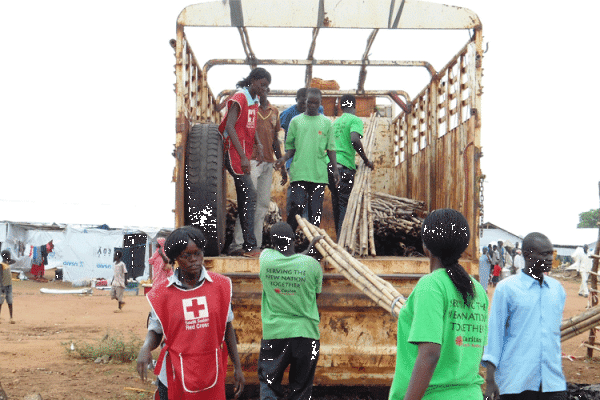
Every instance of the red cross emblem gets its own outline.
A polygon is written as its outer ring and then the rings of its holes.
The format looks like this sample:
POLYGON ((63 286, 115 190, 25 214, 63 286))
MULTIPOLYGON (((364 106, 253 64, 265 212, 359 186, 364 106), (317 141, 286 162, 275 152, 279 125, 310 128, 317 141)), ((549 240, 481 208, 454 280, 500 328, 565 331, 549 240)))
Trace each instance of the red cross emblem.
POLYGON ((185 320, 188 320, 200 318, 208 318, 208 312, 206 298, 205 296, 197 297, 197 298, 185 299, 182 300, 183 304, 184 314, 185 320))

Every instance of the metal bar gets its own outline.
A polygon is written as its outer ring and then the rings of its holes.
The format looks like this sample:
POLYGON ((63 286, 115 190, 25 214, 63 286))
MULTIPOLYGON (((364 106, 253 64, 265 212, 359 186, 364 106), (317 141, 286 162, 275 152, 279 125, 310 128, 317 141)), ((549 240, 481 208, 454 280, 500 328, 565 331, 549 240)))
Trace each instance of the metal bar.
MULTIPOLYGON (((298 65, 341 66, 363 66, 364 60, 313 60, 291 59, 255 59, 256 65, 298 65)), ((367 61, 367 66, 389 66, 418 67, 422 67, 426 68, 432 77, 436 75, 436 71, 430 63, 425 61, 403 61, 379 60, 377 61, 367 61)), ((219 65, 247 65, 249 60, 239 59, 213 59, 205 62, 203 69, 205 73, 214 66, 219 65)))
POLYGON ((245 64, 249 64, 254 69, 257 65, 255 61, 257 59, 251 47, 248 33, 246 27, 238 27, 238 31, 240 35, 245 53, 247 57, 245 64))
MULTIPOLYGON (((366 96, 389 97, 393 102, 394 100, 393 95, 400 95, 406 98, 406 103, 410 105, 410 97, 406 92, 399 90, 390 91, 386 90, 368 90, 363 93, 366 96)), ((335 97, 347 94, 357 95, 356 90, 321 90, 322 96, 325 97, 335 97)), ((271 90, 269 93, 269 97, 293 97, 297 94, 295 90, 271 90)), ((217 97, 217 103, 221 104, 221 99, 235 93, 235 90, 224 90, 219 93, 217 97)))
POLYGON ((379 29, 374 29, 369 36, 365 50, 362 59, 363 62, 359 74, 359 79, 358 83, 357 90, 360 93, 364 92, 364 85, 366 78, 366 67, 368 59, 368 55, 379 29))
POLYGON ((320 28, 313 28, 311 44, 307 58, 307 61, 311 61, 311 63, 307 64, 305 78, 305 87, 309 87, 312 79, 312 70, 313 64, 312 64, 314 53, 316 46, 316 41, 320 28))
POLYGON ((185 39, 183 26, 178 23, 177 28, 176 55, 175 71, 176 73, 176 134, 175 149, 173 154, 175 158, 175 165, 174 176, 176 184, 175 193, 175 227, 179 227, 184 225, 184 196, 185 148, 184 146, 187 141, 187 135, 189 127, 188 119, 186 117, 184 89, 184 47, 185 39))

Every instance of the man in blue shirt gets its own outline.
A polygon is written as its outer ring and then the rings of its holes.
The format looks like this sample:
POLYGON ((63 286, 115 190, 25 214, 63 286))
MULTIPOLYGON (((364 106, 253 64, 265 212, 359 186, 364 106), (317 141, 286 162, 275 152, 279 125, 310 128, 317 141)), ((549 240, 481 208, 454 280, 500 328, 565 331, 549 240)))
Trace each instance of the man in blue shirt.
POLYGON ((560 336, 560 327, 566 296, 564 289, 557 280, 543 275, 552 268, 553 247, 549 239, 543 234, 535 232, 527 235, 523 241, 523 250, 525 261, 525 267, 521 273, 512 276, 499 283, 495 291, 490 312, 488 342, 482 360, 487 369, 486 388, 485 399, 516 400, 538 399, 543 400, 567 400, 566 383, 562 369, 560 336))

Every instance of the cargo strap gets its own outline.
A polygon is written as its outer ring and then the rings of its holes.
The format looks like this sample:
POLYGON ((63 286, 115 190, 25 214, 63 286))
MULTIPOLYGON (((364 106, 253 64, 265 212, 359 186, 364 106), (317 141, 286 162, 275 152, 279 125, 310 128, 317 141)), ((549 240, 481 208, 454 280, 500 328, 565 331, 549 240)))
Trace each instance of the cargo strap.
POLYGON ((401 300, 405 300, 404 296, 401 295, 397 297, 392 301, 391 308, 391 313, 393 317, 398 318, 398 315, 395 314, 394 311, 395 306, 397 302, 401 300))

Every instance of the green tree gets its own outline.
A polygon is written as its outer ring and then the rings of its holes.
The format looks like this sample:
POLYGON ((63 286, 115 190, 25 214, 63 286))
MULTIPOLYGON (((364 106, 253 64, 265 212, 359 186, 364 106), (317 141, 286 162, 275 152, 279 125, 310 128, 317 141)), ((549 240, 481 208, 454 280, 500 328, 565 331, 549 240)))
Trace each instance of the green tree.
POLYGON ((576 228, 597 228, 599 220, 600 214, 600 209, 591 209, 591 210, 579 214, 579 222, 576 228))

